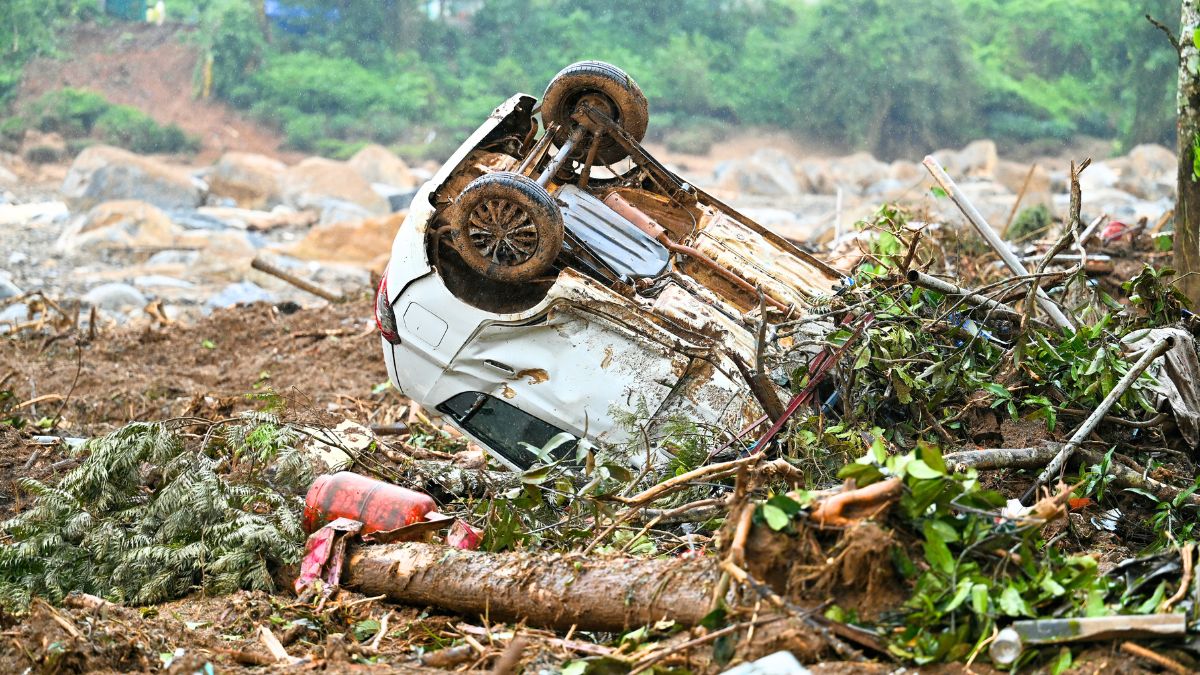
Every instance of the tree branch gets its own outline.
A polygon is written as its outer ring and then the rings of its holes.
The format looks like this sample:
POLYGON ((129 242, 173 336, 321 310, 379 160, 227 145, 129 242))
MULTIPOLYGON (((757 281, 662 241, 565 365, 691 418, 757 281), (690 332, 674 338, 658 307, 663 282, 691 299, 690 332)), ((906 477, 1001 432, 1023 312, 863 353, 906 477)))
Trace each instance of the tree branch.
POLYGON ((1150 14, 1145 15, 1146 20, 1152 24, 1156 28, 1164 33, 1177 53, 1182 53, 1182 48, 1178 38, 1170 28, 1154 18, 1150 14))

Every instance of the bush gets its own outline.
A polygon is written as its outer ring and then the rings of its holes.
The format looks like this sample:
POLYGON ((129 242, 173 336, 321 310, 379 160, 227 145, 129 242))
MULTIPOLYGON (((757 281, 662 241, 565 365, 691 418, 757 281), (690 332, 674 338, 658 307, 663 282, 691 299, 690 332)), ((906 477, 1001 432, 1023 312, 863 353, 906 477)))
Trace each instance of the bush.
POLYGON ((105 142, 127 148, 139 153, 176 153, 198 150, 198 141, 188 137, 177 125, 171 124, 162 126, 137 109, 126 106, 112 106, 97 120, 94 129, 97 136, 105 142))
POLYGON ((44 132, 56 132, 70 140, 91 138, 142 153, 175 153, 196 151, 199 143, 174 124, 162 126, 137 109, 127 106, 114 105, 98 93, 81 89, 65 88, 44 95, 28 107, 24 116, 7 120, 0 128, 4 135, 17 137, 27 128, 32 127, 44 132))

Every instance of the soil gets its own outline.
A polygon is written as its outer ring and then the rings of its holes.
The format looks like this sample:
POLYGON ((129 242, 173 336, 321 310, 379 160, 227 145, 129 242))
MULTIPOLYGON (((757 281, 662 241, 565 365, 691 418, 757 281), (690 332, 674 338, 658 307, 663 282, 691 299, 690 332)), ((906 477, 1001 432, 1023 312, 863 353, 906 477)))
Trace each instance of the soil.
POLYGON ((137 107, 161 124, 173 123, 200 139, 201 149, 196 161, 209 162, 228 149, 296 159, 291 155, 280 151, 282 137, 214 99, 199 99, 195 79, 200 52, 195 43, 194 30, 185 26, 122 22, 112 25, 80 24, 60 37, 63 58, 38 58, 27 66, 16 97, 16 108, 50 91, 66 87, 84 88, 99 92, 114 103, 137 107))

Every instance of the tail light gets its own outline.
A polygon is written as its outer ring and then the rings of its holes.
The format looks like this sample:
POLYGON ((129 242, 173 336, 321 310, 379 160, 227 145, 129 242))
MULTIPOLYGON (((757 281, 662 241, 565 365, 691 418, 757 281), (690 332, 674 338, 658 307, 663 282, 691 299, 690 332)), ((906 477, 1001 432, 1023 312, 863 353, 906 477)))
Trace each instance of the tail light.
POLYGON ((375 302, 375 320, 381 334, 387 341, 393 344, 399 344, 400 340, 398 336, 396 320, 393 308, 388 299, 387 286, 387 275, 386 270, 376 291, 375 302))

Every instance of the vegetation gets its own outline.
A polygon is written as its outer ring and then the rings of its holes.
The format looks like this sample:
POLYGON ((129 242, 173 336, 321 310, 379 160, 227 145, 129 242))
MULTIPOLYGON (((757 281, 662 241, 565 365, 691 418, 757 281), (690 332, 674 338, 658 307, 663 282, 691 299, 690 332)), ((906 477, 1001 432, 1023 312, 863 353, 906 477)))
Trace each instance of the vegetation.
POLYGON ((81 89, 66 88, 48 93, 27 106, 23 112, 5 121, 0 129, 5 135, 17 140, 27 127, 44 132, 57 132, 67 139, 92 139, 144 153, 170 153, 194 151, 199 143, 174 124, 163 126, 136 108, 113 104, 97 93, 81 89))
POLYGON ((81 591, 128 604, 148 604, 178 597, 198 589, 223 594, 239 589, 273 589, 272 569, 299 561, 304 536, 300 526, 301 496, 313 477, 306 457, 295 448, 296 433, 266 417, 210 431, 205 443, 193 448, 164 424, 134 423, 84 446, 85 460, 53 487, 27 478, 20 485, 36 497, 32 507, 0 526, 17 541, 0 547, 0 607, 22 608, 35 596, 58 602, 70 591, 81 591))
MULTIPOLYGON (((170 4, 169 19, 198 25, 194 38, 205 54, 196 72, 196 90, 228 100, 282 131, 295 149, 335 151, 347 142, 368 139, 400 146, 412 153, 444 155, 501 100, 517 90, 538 94, 562 65, 590 57, 621 64, 645 88, 656 118, 651 133, 679 132, 676 149, 704 150, 731 124, 777 127, 849 149, 864 148, 886 157, 948 147, 985 134, 1003 143, 1056 142, 1082 133, 1116 140, 1118 145, 1173 141, 1174 54, 1167 40, 1143 18, 1148 13, 1173 26, 1180 11, 1174 0, 1085 0, 1051 4, 1036 0, 956 0, 936 6, 916 0, 769 0, 751 3, 704 0, 684 14, 668 4, 617 0, 605 4, 575 0, 486 0, 480 7, 452 0, 324 3, 318 0, 290 0, 287 21, 264 21, 258 4, 249 0, 181 0, 170 4)), ((11 43, 13 55, 0 66, 0 102, 11 92, 26 58, 53 52, 53 30, 72 21, 101 19, 96 3, 13 1, 0 8, 0 43, 11 43)))

